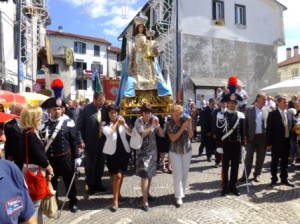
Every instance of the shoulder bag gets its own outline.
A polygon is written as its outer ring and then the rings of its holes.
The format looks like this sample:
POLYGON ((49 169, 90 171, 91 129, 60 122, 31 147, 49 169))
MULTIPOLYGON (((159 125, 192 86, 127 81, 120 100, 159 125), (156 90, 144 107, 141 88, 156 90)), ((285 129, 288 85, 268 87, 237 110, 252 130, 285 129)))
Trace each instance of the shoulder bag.
POLYGON ((32 131, 32 130, 26 132, 25 140, 26 142, 26 170, 24 174, 24 178, 26 182, 31 199, 34 201, 42 199, 49 195, 51 195, 51 193, 48 187, 47 181, 40 167, 39 168, 37 174, 30 170, 28 166, 28 161, 29 163, 28 156, 28 133, 32 131))
POLYGON ((53 187, 50 180, 48 183, 49 189, 51 193, 52 194, 46 197, 42 200, 41 207, 43 212, 48 218, 52 218, 56 217, 57 211, 58 211, 58 207, 56 199, 56 192, 53 188, 53 187))

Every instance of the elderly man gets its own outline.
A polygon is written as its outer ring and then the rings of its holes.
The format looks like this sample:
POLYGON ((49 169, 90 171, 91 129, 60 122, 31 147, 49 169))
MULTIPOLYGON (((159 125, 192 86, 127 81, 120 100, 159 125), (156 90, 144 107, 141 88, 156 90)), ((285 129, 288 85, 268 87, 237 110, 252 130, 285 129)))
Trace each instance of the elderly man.
POLYGON ((254 181, 259 183, 262 169, 265 157, 266 151, 266 134, 265 120, 267 119, 267 115, 264 116, 264 112, 263 108, 267 97, 265 94, 258 94, 255 100, 255 104, 245 109, 245 124, 244 122, 245 130, 245 143, 247 144, 246 151, 245 168, 246 170, 240 180, 243 183, 246 179, 245 173, 247 174, 247 179, 250 174, 252 167, 254 154, 256 151, 256 161, 254 175, 254 181))
POLYGON ((295 108, 295 104, 299 102, 298 97, 297 95, 293 95, 291 99, 288 103, 288 108, 295 108))
POLYGON ((281 183, 291 187, 295 186, 288 179, 288 162, 290 146, 290 137, 292 126, 292 120, 288 118, 287 110, 288 104, 286 96, 282 95, 277 98, 277 109, 269 113, 267 121, 267 127, 266 131, 267 139, 267 150, 272 151, 271 160, 271 173, 272 177, 270 186, 272 187, 276 186, 278 181, 277 172, 278 164, 280 159, 280 173, 281 183))

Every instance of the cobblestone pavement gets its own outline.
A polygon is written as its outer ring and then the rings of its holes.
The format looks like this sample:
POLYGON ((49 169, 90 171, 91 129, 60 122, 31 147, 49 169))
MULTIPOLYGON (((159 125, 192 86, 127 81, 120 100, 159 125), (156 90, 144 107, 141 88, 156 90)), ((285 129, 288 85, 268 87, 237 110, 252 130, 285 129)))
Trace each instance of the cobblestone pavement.
MULTIPOLYGON (((242 194, 238 197, 231 195, 224 197, 220 197, 220 178, 221 168, 214 168, 214 162, 207 162, 205 155, 201 157, 196 156, 198 151, 199 143, 193 143, 193 158, 188 179, 188 185, 186 196, 183 200, 184 203, 179 209, 174 206, 172 175, 158 171, 152 182, 151 193, 155 198, 155 202, 149 202, 151 209, 147 212, 141 211, 141 201, 140 178, 136 177, 132 168, 124 179, 122 190, 122 195, 127 198, 126 202, 120 205, 118 211, 113 213, 109 210, 112 201, 112 197, 111 193, 88 196, 84 191, 84 179, 82 175, 77 182, 78 200, 79 212, 74 214, 68 211, 68 205, 67 203, 59 219, 49 219, 44 216, 44 224, 54 224, 65 223, 72 224, 83 223, 88 224, 92 223, 115 224, 165 224, 228 223, 249 223, 253 224, 260 223, 300 223, 300 189, 299 167, 290 167, 289 179, 296 184, 295 188, 279 185, 272 189, 269 187, 270 181, 270 153, 267 153, 265 164, 261 178, 261 182, 257 183, 253 181, 253 174, 250 175, 250 192, 247 193, 247 184, 240 184, 238 187, 242 194)), ((59 194, 60 206, 64 198, 64 186, 60 182, 59 189, 59 194)), ((104 184, 109 190, 111 185, 107 171, 104 180, 104 184)), ((241 164, 240 169, 240 177, 241 175, 243 166, 241 164)))

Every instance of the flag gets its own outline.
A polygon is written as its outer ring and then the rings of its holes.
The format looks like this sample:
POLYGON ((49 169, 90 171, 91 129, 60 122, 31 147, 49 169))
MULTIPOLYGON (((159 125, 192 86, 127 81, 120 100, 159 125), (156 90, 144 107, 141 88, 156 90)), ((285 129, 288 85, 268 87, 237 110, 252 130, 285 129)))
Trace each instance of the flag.
POLYGON ((96 85, 95 86, 95 91, 98 92, 103 92, 103 90, 101 80, 98 74, 97 74, 95 78, 96 85))
POLYGON ((187 74, 183 74, 183 79, 182 92, 183 106, 187 108, 188 108, 188 92, 187 94, 188 86, 188 76, 187 74))

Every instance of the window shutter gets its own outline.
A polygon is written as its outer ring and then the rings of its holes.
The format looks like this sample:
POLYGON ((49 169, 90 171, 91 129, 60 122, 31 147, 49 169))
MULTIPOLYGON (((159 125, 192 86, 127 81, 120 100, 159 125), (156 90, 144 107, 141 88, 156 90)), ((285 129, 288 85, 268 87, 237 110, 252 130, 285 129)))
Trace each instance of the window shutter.
POLYGON ((235 4, 235 24, 239 23, 238 22, 238 8, 235 4))
POLYGON ((213 2, 212 9, 212 19, 215 20, 216 20, 216 2, 213 2))
POLYGON ((74 42, 74 52, 77 53, 78 53, 78 47, 77 42, 74 42))
POLYGON ((85 54, 86 54, 86 44, 84 43, 82 43, 82 53, 85 54))
POLYGON ((246 6, 244 6, 243 9, 243 25, 246 25, 246 6))
POLYGON ((225 15, 224 6, 224 2, 222 2, 221 7, 221 18, 225 19, 225 15))

